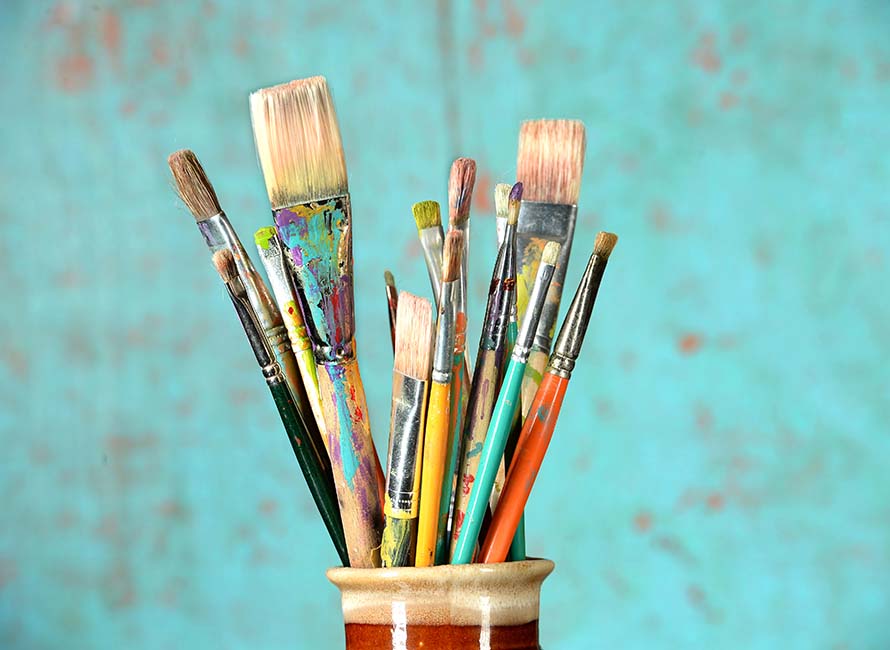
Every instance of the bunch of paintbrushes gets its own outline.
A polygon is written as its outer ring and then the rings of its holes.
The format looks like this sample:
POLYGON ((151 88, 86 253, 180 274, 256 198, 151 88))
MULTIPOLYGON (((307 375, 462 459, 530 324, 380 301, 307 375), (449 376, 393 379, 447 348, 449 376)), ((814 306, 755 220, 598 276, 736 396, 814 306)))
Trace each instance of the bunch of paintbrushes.
POLYGON ((272 210, 272 224, 255 232, 254 241, 271 289, 261 279, 223 211, 200 163, 191 151, 174 152, 168 159, 181 197, 194 216, 268 386, 309 489, 342 563, 354 567, 403 566, 500 561, 525 558, 523 511, 555 426, 567 385, 579 353, 605 266, 618 237, 604 232, 597 235, 594 250, 551 354, 551 345, 574 231, 585 146, 582 123, 560 119, 525 122, 520 133, 517 183, 495 188, 498 242, 474 365, 467 351, 470 211, 477 167, 471 158, 456 159, 448 183, 448 230, 444 231, 438 202, 420 201, 412 207, 432 291, 432 300, 397 290, 393 274, 385 271, 385 291, 394 359, 389 447, 385 467, 380 464, 370 432, 368 411, 356 356, 352 246, 352 215, 344 155, 332 99, 324 77, 313 77, 252 93, 250 109, 257 151, 272 210))

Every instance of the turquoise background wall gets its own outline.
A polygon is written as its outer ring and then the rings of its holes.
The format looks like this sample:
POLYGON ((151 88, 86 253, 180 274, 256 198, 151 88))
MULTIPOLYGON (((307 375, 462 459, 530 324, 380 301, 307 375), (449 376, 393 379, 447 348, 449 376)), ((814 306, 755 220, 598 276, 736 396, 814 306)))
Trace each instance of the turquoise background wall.
POLYGON ((228 213, 245 238, 270 219, 249 125, 246 95, 258 87, 320 73, 328 76, 338 108, 354 200, 358 339, 378 448, 386 448, 390 363, 382 273, 389 266, 403 290, 429 291, 409 207, 427 197, 444 200, 449 163, 458 154, 477 158, 479 171, 473 217, 472 314, 480 315, 494 247, 493 185, 514 178, 518 125, 530 117, 583 118, 589 140, 570 284, 576 280, 598 228, 619 234, 575 380, 528 513, 529 552, 553 558, 559 567, 543 589, 542 640, 547 650, 690 648, 876 649, 890 647, 890 436, 888 256, 890 252, 890 5, 876 0, 759 2, 446 2, 25 1, 7 0, 1 6, 0 271, 5 309, 0 329, 0 647, 13 649, 336 648, 342 645, 337 594, 322 572, 336 561, 200 237, 171 188, 165 156, 187 146, 200 155, 228 213))

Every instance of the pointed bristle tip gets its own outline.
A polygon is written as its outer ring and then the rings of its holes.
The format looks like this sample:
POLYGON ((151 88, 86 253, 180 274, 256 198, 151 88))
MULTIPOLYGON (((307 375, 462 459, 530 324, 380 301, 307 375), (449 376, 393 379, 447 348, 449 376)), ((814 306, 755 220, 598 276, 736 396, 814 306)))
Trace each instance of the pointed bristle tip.
POLYGON ((461 262, 464 246, 464 235, 462 231, 452 230, 446 235, 443 252, 443 261, 442 278, 443 282, 453 282, 460 278, 461 262))
POLYGON ((212 259, 214 265, 218 273, 225 283, 230 283, 237 275, 237 267, 232 253, 229 249, 224 249, 213 254, 212 259))
POLYGON ((390 287, 395 287, 395 281, 393 275, 388 269, 384 271, 384 277, 386 285, 390 287))
POLYGON ((216 193, 196 155, 190 150, 185 149, 172 153, 168 158, 168 163, 174 178, 179 196, 197 221, 203 221, 222 212, 216 193))

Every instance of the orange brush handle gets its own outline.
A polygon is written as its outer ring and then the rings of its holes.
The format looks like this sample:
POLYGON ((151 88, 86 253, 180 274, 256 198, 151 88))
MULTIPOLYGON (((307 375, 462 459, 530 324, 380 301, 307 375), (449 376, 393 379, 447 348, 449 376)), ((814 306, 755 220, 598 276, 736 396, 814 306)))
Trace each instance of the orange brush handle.
POLYGON ((548 372, 544 376, 523 426, 511 465, 487 535, 480 551, 478 561, 484 563, 496 563, 505 561, 528 499, 552 436, 569 380, 548 372))
POLYGON ((383 524, 383 475, 371 434, 366 400, 357 362, 353 359, 337 364, 318 364, 319 395, 321 399, 335 484, 351 566, 358 568, 380 567, 380 549, 383 524))

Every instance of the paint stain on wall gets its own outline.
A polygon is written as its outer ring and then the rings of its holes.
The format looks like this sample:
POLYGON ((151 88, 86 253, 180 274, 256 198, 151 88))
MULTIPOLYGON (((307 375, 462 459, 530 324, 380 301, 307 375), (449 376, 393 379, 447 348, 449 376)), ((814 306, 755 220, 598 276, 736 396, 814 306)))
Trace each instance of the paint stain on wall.
POLYGON ((700 350, 702 343, 702 339, 700 335, 695 333, 686 333, 679 338, 677 344, 678 350, 685 355, 692 355, 700 350))
POLYGON ((697 67, 703 71, 710 74, 715 74, 720 71, 722 63, 716 48, 716 35, 712 32, 707 32, 701 35, 691 56, 692 63, 697 67))

